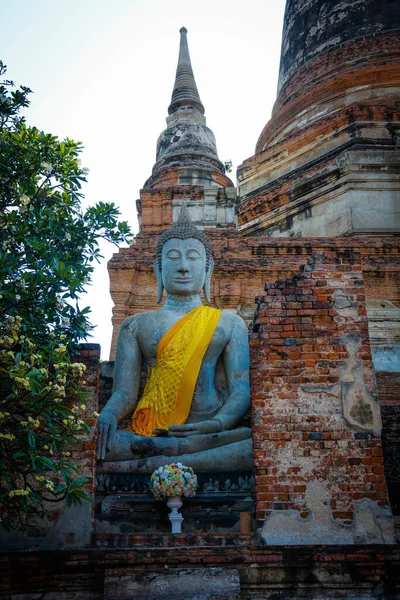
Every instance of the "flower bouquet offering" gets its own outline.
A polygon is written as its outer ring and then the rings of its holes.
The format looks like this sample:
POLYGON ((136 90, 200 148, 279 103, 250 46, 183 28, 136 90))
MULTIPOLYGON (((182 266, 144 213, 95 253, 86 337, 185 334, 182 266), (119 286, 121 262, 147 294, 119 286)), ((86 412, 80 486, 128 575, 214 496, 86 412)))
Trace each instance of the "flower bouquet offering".
POLYGON ((155 470, 151 477, 149 485, 151 491, 157 500, 161 500, 180 496, 191 497, 195 495, 197 486, 197 477, 191 467, 186 466, 179 462, 168 465, 162 466, 155 470))

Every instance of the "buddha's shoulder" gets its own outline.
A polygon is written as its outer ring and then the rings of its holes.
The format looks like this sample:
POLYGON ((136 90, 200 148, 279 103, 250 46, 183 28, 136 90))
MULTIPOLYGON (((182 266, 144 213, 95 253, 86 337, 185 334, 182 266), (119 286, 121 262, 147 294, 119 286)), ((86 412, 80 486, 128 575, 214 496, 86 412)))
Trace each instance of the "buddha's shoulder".
POLYGON ((228 327, 233 330, 233 329, 237 330, 237 329, 245 331, 247 330, 246 325, 243 319, 235 312, 231 310, 227 309, 223 309, 221 312, 220 323, 222 327, 228 327))
POLYGON ((153 310, 132 315, 126 318, 123 322, 121 326, 121 331, 129 332, 135 335, 141 332, 154 326, 159 322, 162 317, 160 310, 153 310))

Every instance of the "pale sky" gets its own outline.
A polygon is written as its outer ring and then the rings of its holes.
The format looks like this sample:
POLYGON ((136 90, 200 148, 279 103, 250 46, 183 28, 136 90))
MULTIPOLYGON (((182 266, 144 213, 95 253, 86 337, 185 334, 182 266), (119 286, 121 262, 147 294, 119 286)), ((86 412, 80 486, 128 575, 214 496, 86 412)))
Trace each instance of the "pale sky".
MULTIPOLYGON (((173 87, 178 56, 180 26, 186 26, 193 70, 207 120, 216 137, 219 157, 222 161, 232 159, 234 169, 230 176, 235 182, 236 167, 253 154, 258 137, 269 118, 276 95, 283 16, 285 0, 210 1, 170 0, 0 0, 0 58, 8 67, 7 77, 32 89, 31 104, 26 113, 28 124, 63 138, 67 137, 84 142, 82 164, 91 170, 84 188, 85 203, 94 204, 99 201, 114 201, 134 232, 138 231, 135 202, 154 164, 157 138, 166 126, 165 121, 173 87)), ((91 320, 97 327, 88 341, 101 343, 103 359, 108 360, 112 328, 107 262, 116 248, 102 245, 105 258, 96 270, 93 282, 81 304, 92 308, 91 320)))

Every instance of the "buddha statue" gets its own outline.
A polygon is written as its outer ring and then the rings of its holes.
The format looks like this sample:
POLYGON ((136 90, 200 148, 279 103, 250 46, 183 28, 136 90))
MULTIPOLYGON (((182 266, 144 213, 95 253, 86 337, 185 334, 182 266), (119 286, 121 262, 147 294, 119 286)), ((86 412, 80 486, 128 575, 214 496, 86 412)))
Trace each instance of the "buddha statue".
POLYGON ((206 301, 210 302, 210 281, 213 265, 210 241, 207 236, 190 222, 187 210, 184 206, 178 220, 170 229, 162 233, 158 241, 154 266, 158 288, 158 304, 162 299, 164 288, 166 293, 166 300, 162 308, 128 317, 122 324, 118 339, 114 375, 113 393, 98 418, 98 454, 100 472, 127 472, 150 473, 162 464, 180 461, 190 466, 197 472, 243 471, 252 469, 250 428, 240 425, 250 406, 248 335, 245 324, 239 316, 231 312, 203 306, 200 295, 203 289, 206 301), (147 380, 142 396, 138 399, 143 360, 148 366, 147 380), (217 385, 218 369, 223 370, 224 390, 219 390, 217 385), (131 421, 127 430, 118 429, 118 424, 129 415, 131 421))

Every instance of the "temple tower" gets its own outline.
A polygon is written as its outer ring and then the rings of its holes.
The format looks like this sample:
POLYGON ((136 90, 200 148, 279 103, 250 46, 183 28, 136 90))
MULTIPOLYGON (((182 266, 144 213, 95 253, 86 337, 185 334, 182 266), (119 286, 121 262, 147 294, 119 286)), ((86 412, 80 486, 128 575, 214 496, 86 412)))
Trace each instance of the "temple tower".
POLYGON ((343 0, 287 0, 284 20, 278 92, 271 119, 265 126, 257 142, 254 156, 245 160, 238 170, 239 230, 247 239, 286 241, 295 240, 303 250, 311 243, 325 244, 327 240, 349 248, 350 237, 361 253, 369 337, 384 422, 384 443, 387 472, 393 507, 398 513, 398 463, 391 458, 398 452, 393 432, 399 408, 400 350, 400 291, 398 235, 400 231, 400 13, 397 0, 343 0))
MULTIPOLYGON (((245 235, 284 238, 355 236, 362 241, 367 235, 380 236, 382 248, 400 232, 400 13, 397 0, 366 0, 361 2, 330 0, 287 0, 284 20, 278 92, 271 119, 265 126, 257 142, 255 155, 243 162, 238 171, 239 229, 245 235)), ((400 370, 400 296, 398 263, 392 261, 384 265, 376 261, 365 261, 363 269, 365 282, 369 331, 378 381, 382 382, 381 393, 391 397, 397 387, 400 370)))
POLYGON ((187 29, 183 26, 180 30, 180 44, 177 71, 170 104, 168 108, 167 127, 160 135, 157 142, 156 158, 151 177, 146 181, 137 205, 139 218, 140 232, 158 231, 169 227, 176 219, 183 198, 186 202, 192 221, 200 228, 237 227, 237 217, 235 208, 236 194, 231 180, 226 176, 224 167, 218 157, 215 138, 211 129, 206 125, 205 110, 200 98, 192 69, 187 39, 187 29), (192 186, 196 187, 196 199, 193 199, 192 186))
MULTIPOLYGON (((192 68, 187 39, 187 29, 183 26, 180 30, 180 43, 177 70, 170 104, 168 108, 167 127, 160 135, 157 142, 156 159, 151 176, 145 183, 136 204, 138 213, 140 231, 133 245, 113 256, 109 264, 111 294, 114 302, 111 359, 115 354, 115 348, 120 324, 129 315, 156 308, 156 283, 153 271, 154 250, 157 237, 161 231, 168 228, 176 221, 182 202, 186 204, 193 223, 198 227, 222 237, 224 232, 237 231, 237 206, 236 191, 231 180, 226 176, 224 167, 218 157, 214 133, 206 126, 205 110, 200 98, 192 68)), ((214 296, 219 294, 215 275, 214 280, 214 296)), ((214 297, 214 304, 220 304, 214 297)))
POLYGON ((265 126, 256 145, 256 154, 241 165, 238 172, 240 204, 239 228, 251 234, 288 237, 353 235, 357 234, 390 235, 399 232, 400 154, 399 92, 400 86, 400 12, 397 0, 366 0, 361 2, 330 0, 288 0, 284 21, 278 93, 271 120, 265 126))

